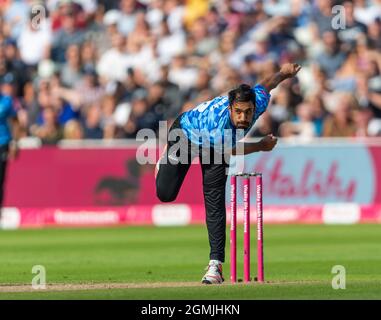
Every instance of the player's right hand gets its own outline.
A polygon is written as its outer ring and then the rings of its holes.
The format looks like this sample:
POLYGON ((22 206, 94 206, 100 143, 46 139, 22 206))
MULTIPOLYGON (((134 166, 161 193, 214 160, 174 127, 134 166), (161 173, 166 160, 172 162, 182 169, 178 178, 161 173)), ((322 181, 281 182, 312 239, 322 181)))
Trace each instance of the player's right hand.
POLYGON ((269 134, 260 140, 261 150, 264 151, 270 151, 274 148, 277 143, 277 138, 271 134, 269 134))
POLYGON ((287 78, 291 78, 293 77, 300 71, 301 67, 301 66, 295 63, 286 63, 281 66, 280 72, 287 78))

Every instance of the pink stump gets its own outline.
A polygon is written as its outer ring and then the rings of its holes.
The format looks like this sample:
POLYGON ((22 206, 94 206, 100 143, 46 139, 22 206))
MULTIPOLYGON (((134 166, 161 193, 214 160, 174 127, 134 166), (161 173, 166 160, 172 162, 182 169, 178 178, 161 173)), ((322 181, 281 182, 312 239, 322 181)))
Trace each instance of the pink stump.
POLYGON ((262 176, 263 175, 259 174, 256 177, 256 191, 257 213, 257 255, 258 271, 257 269, 258 277, 258 282, 263 282, 264 280, 264 271, 263 248, 263 214, 262 191, 262 176))
POLYGON ((250 282, 250 176, 244 176, 243 192, 244 210, 243 215, 244 213, 244 282, 250 282))
POLYGON ((230 275, 231 283, 235 283, 237 280, 237 269, 236 262, 237 258, 236 237, 237 233, 236 229, 237 219, 237 215, 236 190, 236 186, 237 178, 234 174, 231 177, 231 201, 230 203, 231 207, 231 211, 230 234, 230 275))

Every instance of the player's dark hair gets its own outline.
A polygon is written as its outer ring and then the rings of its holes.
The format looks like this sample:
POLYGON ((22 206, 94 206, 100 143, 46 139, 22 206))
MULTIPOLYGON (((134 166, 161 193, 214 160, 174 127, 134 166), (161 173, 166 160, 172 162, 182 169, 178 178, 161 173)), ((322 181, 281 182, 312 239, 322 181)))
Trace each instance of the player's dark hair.
POLYGON ((255 95, 254 90, 252 90, 251 86, 250 86, 246 84, 241 84, 236 88, 230 91, 229 91, 228 95, 229 101, 229 105, 232 106, 236 102, 250 102, 250 101, 254 102, 255 100, 255 95))

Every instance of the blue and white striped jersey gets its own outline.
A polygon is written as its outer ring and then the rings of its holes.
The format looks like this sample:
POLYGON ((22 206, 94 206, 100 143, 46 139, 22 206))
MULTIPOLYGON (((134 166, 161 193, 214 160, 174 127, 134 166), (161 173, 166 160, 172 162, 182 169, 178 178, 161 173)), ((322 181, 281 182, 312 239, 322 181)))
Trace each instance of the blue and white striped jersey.
MULTIPOLYGON (((228 110, 229 102, 227 96, 219 96, 211 100, 200 104, 194 108, 184 113, 180 120, 180 125, 190 141, 197 145, 209 145, 213 147, 224 143, 229 144, 233 147, 236 145, 236 129, 231 122, 229 108, 228 110), (229 142, 226 141, 228 138, 229 142)), ((245 129, 243 135, 248 133, 255 122, 266 109, 268 105, 271 96, 262 85, 257 85, 251 89, 255 91, 255 101, 252 102, 255 104, 255 110, 253 120, 249 128, 245 129)))

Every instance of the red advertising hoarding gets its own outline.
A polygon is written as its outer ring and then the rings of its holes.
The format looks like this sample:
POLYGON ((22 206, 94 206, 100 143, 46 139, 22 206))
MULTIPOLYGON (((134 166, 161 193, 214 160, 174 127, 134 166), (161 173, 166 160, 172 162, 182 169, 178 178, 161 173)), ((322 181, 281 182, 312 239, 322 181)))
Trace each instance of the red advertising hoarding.
MULTIPOLYGON (((18 159, 10 163, 7 173, 4 216, 10 226, 20 227, 82 225, 148 224, 163 225, 197 223, 203 223, 204 216, 201 169, 198 164, 192 165, 176 201, 172 204, 161 204, 155 193, 154 164, 139 165, 136 159, 136 147, 122 148, 104 148, 64 149, 56 147, 44 147, 39 149, 22 150, 18 159)), ((336 144, 321 144, 292 146, 280 144, 273 152, 249 155, 245 160, 245 169, 249 171, 259 171, 263 172, 264 216, 265 222, 280 223, 336 223, 379 222, 381 215, 381 146, 356 143, 336 144)), ((241 200, 241 186, 238 182, 238 204, 241 200)), ((227 195, 229 195, 229 185, 227 185, 227 195)))

